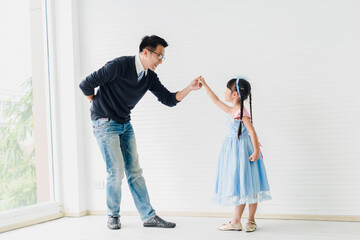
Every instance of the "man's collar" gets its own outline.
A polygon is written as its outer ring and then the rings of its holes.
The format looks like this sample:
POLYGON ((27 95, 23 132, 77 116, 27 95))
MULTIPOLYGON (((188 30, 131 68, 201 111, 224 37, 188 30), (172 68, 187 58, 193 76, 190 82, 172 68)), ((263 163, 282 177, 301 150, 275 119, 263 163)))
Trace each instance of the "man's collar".
POLYGON ((137 74, 138 76, 140 72, 145 70, 145 71, 145 76, 146 76, 148 71, 146 68, 146 71, 144 68, 140 60, 139 54, 138 53, 135 57, 135 63, 137 74))

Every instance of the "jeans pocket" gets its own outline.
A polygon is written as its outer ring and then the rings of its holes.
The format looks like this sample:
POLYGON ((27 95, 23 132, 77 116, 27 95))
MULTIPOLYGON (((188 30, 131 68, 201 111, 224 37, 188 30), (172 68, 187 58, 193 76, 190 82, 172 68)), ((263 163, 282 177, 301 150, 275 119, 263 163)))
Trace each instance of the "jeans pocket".
POLYGON ((96 121, 93 125, 93 128, 96 129, 102 128, 108 125, 113 120, 109 119, 102 119, 100 120, 101 119, 97 120, 96 121))

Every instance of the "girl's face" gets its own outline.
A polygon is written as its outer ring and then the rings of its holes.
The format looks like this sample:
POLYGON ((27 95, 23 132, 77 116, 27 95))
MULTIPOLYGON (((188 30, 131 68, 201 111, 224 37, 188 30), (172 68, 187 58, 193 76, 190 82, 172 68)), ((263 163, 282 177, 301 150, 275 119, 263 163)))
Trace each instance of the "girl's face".
POLYGON ((227 88, 225 94, 225 101, 231 102, 233 103, 235 99, 237 99, 238 96, 236 92, 232 92, 229 88, 227 88))

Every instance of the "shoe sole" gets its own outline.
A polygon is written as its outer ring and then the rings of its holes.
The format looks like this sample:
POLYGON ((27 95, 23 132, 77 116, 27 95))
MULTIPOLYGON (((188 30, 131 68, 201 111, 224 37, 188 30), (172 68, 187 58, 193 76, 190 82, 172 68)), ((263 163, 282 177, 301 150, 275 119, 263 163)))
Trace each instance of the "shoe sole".
POLYGON ((151 227, 166 228, 175 228, 176 226, 177 225, 167 227, 165 226, 151 225, 145 225, 145 224, 142 226, 147 227, 151 227))
POLYGON ((112 227, 106 226, 111 230, 117 230, 121 229, 121 226, 116 227, 112 227))
POLYGON ((242 229, 222 229, 218 228, 218 230, 223 231, 242 231, 242 229))
POLYGON ((109 228, 108 226, 108 229, 113 230, 120 230, 122 228, 109 228))

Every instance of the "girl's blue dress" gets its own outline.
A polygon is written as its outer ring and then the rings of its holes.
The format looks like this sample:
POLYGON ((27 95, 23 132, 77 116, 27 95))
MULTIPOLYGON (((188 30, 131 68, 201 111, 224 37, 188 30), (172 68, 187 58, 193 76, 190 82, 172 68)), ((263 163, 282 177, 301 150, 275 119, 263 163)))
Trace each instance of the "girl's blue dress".
MULTIPOLYGON (((264 200, 270 200, 271 198, 270 191, 263 159, 261 152, 259 155, 259 159, 253 163, 248 159, 254 153, 252 142, 244 123, 242 123, 242 131, 240 139, 237 137, 239 125, 239 119, 235 119, 229 113, 229 131, 223 143, 219 156, 216 182, 215 187, 215 192, 213 200, 220 205, 235 206, 243 204, 250 204, 257 203, 264 200)), ((244 107, 243 116, 251 118, 250 116, 244 107)), ((238 118, 240 114, 238 112, 238 118)))

